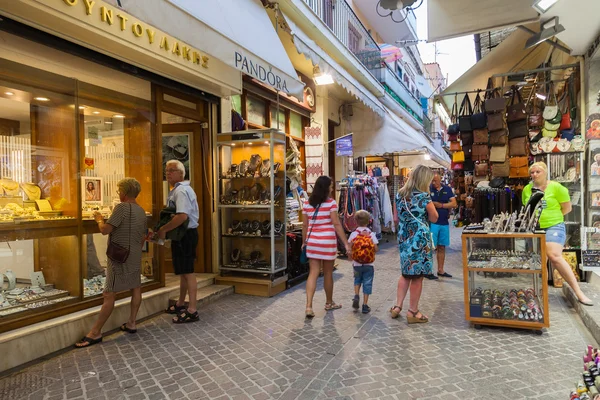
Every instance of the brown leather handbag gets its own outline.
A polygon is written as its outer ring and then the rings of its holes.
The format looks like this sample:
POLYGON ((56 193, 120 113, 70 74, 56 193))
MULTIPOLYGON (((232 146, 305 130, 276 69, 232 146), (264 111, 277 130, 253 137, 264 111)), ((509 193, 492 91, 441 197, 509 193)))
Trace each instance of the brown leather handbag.
POLYGON ((526 178, 529 176, 529 172, 528 157, 526 156, 522 156, 520 157, 514 157, 510 158, 510 169, 509 178, 526 178))
POLYGON ((465 145, 472 145, 473 143, 473 132, 469 131, 470 132, 462 131, 461 130, 460 136, 463 147, 465 145))
MULTIPOLYGON (((499 89, 496 88, 490 92, 488 92, 489 96, 484 102, 484 106, 486 113, 490 114, 499 113, 504 113, 506 106, 506 99, 501 96, 499 89)), ((488 117, 489 120, 489 114, 488 117)), ((488 124, 489 127, 489 121, 488 124)))
POLYGON ((508 177, 510 173, 510 162, 511 161, 507 160, 505 162, 501 163, 493 163, 492 166, 492 176, 495 177, 508 177))
POLYGON ((507 156, 508 148, 507 144, 503 146, 492 146, 491 148, 489 160, 492 162, 497 163, 495 162, 501 163, 505 161, 507 156))
POLYGON ((460 151, 462 149, 460 143, 461 142, 455 141, 451 141, 450 144, 450 151, 460 151))
POLYGON ((527 119, 527 116, 525 104, 522 99, 520 92, 516 86, 512 86, 512 96, 510 104, 507 108, 507 120, 509 124, 513 122, 525 120, 527 119))
POLYGON ((510 139, 521 137, 528 136, 527 120, 518 120, 517 121, 511 122, 508 124, 509 136, 510 139))
POLYGON ((505 125, 504 124, 504 114, 502 113, 497 113, 495 114, 488 114, 488 118, 487 121, 488 125, 488 129, 490 132, 493 131, 504 129, 505 125))
POLYGON ((129 230, 129 236, 128 234, 129 242, 129 248, 125 248, 112 240, 112 232, 109 236, 109 239, 106 254, 109 259, 116 263, 122 264, 126 262, 130 253, 131 227, 132 207, 130 203, 129 230))
POLYGON ((472 159, 475 161, 487 161, 489 158, 489 149, 487 144, 474 144, 472 150, 472 159))
POLYGON ((543 126, 544 120, 541 111, 537 105, 537 96, 534 95, 536 91, 536 86, 534 86, 531 91, 530 96, 528 100, 529 111, 528 120, 528 124, 527 124, 529 128, 537 128, 543 126))
POLYGON ((485 128, 480 129, 476 129, 473 131, 474 137, 474 143, 488 143, 488 139, 489 135, 488 133, 488 129, 484 127, 485 128))
POLYGON ((488 172, 488 163, 477 163, 475 166, 475 175, 478 176, 487 176, 488 172))
POLYGON ((490 131, 489 138, 489 144, 492 146, 503 146, 507 144, 507 133, 505 129, 501 129, 503 130, 499 130, 491 132, 490 131))
POLYGON ((529 153, 529 145, 527 137, 520 137, 518 138, 510 139, 509 146, 509 154, 511 157, 516 156, 527 156, 529 153))

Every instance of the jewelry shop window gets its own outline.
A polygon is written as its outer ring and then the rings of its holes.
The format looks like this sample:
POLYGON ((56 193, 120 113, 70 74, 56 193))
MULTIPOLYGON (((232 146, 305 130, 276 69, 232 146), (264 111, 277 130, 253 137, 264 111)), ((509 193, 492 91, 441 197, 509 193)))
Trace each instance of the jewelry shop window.
MULTIPOLYGON (((94 211, 100 211, 106 221, 114 208, 119 203, 118 182, 125 177, 133 177, 139 181, 142 189, 135 201, 151 216, 153 206, 153 188, 152 125, 154 120, 149 99, 137 98, 112 90, 80 82, 78 112, 79 127, 82 132, 84 150, 81 174, 81 199, 82 217, 85 223, 82 247, 84 253, 83 292, 84 297, 90 297, 102 294, 105 282, 105 273, 108 261, 106 254, 109 236, 98 233, 93 217, 94 211)), ((143 248, 142 259, 141 280, 142 284, 159 280, 157 265, 153 259, 154 249, 152 243, 146 243, 143 248)), ((136 91, 142 93, 150 91, 150 82, 139 82, 138 85, 147 85, 147 90, 136 91)))
POLYGON ((26 318, 35 313, 44 313, 55 307, 77 301, 81 295, 80 276, 80 254, 77 240, 78 226, 78 186, 75 81, 5 60, 0 59, 0 324, 10 320, 26 318))

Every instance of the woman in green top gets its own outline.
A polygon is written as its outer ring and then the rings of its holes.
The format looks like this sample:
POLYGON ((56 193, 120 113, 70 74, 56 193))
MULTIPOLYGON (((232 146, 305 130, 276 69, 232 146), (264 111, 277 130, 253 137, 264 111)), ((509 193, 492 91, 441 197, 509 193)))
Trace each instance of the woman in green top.
POLYGON ((566 231, 564 221, 564 215, 568 214, 572 209, 568 190, 558 182, 551 181, 547 179, 548 172, 546 164, 542 162, 536 162, 530 166, 529 171, 532 181, 523 190, 522 196, 523 204, 527 203, 532 194, 532 190, 536 189, 544 192, 544 197, 542 201, 542 212, 539 221, 540 228, 546 230, 546 251, 549 259, 560 274, 575 292, 579 302, 585 305, 592 306, 592 302, 581 290, 570 266, 562 256, 562 252, 566 239, 566 231))

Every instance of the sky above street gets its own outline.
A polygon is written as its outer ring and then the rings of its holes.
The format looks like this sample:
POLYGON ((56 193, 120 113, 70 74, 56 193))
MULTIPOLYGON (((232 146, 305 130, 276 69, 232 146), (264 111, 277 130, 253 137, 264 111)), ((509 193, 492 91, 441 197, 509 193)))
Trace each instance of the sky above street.
MULTIPOLYGON (((463 37, 441 41, 435 43, 419 43, 418 48, 424 63, 438 62, 444 74, 448 75, 448 85, 454 81, 475 64, 475 55, 473 35, 469 35, 463 37)), ((423 0, 422 5, 414 11, 417 18, 417 31, 419 39, 427 40, 427 0, 423 0)))

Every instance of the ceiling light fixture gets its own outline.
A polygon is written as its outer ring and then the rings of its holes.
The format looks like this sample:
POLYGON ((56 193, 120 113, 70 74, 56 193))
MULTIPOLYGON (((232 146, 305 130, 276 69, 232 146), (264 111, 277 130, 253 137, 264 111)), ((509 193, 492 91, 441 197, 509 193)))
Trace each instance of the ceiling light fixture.
POLYGON ((235 143, 231 143, 231 146, 235 146, 237 144, 235 143))
POLYGON ((424 153, 424 160, 431 160, 431 158, 430 154, 426 153, 425 155, 424 153))
POLYGON ((50 101, 48 98, 44 97, 35 97, 34 100, 45 102, 50 101))
POLYGON ((313 69, 314 80, 316 85, 324 85, 333 84, 334 82, 332 75, 324 73, 321 72, 319 66, 315 65, 313 69))
POLYGON ((532 6, 535 10, 541 14, 543 14, 549 10, 558 0, 536 0, 532 6))
POLYGON ((5 95, 9 96, 13 96, 15 94, 12 92, 8 91, 4 93, 6 94, 5 95))
POLYGON ((252 145, 254 143, 250 142, 249 141, 248 145, 252 145))
POLYGON ((532 36, 527 40, 525 45, 525 49, 531 48, 547 40, 566 30, 562 25, 559 24, 559 17, 554 17, 540 24, 540 31, 532 36))
POLYGON ((111 117, 115 118, 125 118, 125 116, 120 114, 116 114, 111 117))
POLYGON ((111 121, 104 121, 105 124, 109 124, 109 125, 114 123, 111 121))
POLYGON ((98 111, 94 111, 91 113, 98 115, 96 114, 100 114, 100 112, 98 111))
POLYGON ((86 107, 84 106, 79 106, 78 108, 81 110, 86 109, 86 107))
POLYGON ((269 141, 265 141, 264 143, 268 145, 269 143, 269 141))

